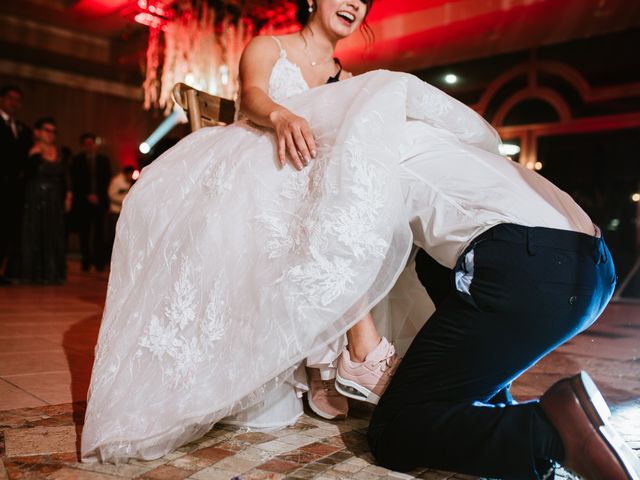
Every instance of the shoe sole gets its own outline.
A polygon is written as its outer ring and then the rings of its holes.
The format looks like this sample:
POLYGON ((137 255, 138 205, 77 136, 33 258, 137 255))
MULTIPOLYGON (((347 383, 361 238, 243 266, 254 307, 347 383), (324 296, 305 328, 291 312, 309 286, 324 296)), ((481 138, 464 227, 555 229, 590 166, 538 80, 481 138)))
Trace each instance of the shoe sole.
POLYGON ((307 398, 309 406, 314 413, 320 417, 329 420, 336 420, 343 419, 347 417, 347 414, 341 414, 333 416, 324 412, 317 407, 313 402, 310 396, 307 397, 307 398))
POLYGON ((609 422, 611 416, 611 412, 599 390, 589 375, 583 371, 577 376, 571 379, 571 385, 585 413, 593 426, 607 445, 617 458, 629 480, 640 480, 640 461, 634 452, 626 443, 609 422))
POLYGON ((380 397, 365 387, 355 382, 343 378, 337 373, 336 378, 335 386, 339 393, 347 397, 357 400, 366 402, 377 405, 380 399, 380 397))

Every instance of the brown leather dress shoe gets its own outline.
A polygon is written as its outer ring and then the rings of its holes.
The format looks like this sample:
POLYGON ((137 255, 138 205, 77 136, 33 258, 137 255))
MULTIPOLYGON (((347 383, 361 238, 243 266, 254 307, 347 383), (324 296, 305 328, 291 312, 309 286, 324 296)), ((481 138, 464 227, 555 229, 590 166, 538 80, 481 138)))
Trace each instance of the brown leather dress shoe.
POLYGON ((604 399, 589 375, 585 371, 580 374, 558 381, 541 397, 540 404, 549 420, 559 433, 565 450, 565 457, 561 464, 567 469, 587 480, 640 480, 640 460, 609 423, 611 413, 604 399))

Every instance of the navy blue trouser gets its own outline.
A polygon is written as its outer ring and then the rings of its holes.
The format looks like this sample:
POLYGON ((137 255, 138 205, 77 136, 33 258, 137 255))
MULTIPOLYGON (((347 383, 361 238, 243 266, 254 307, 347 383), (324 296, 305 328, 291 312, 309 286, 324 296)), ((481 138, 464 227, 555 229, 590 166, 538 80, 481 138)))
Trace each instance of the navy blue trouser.
POLYGON ((426 275, 421 279, 434 298, 436 310, 414 340, 372 416, 368 437, 372 452, 381 465, 398 470, 426 467, 495 478, 516 479, 538 479, 540 461, 546 459, 561 460, 562 448, 558 434, 545 417, 537 402, 514 404, 509 402, 508 388, 511 382, 545 355, 592 324, 603 310, 615 288, 615 272, 610 252, 602 239, 578 233, 546 228, 501 224, 477 237, 459 259, 454 271, 447 275, 450 288, 443 289, 440 275, 426 275))

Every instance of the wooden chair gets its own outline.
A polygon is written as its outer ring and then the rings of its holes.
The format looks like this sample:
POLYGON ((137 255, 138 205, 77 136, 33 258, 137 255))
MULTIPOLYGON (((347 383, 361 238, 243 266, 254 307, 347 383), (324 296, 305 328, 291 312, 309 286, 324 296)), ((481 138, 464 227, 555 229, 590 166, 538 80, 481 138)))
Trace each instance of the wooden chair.
POLYGON ((186 111, 189 119, 191 130, 195 131, 203 127, 228 124, 233 123, 235 112, 235 103, 231 100, 213 95, 203 92, 183 83, 177 83, 173 88, 172 95, 175 102, 186 111))

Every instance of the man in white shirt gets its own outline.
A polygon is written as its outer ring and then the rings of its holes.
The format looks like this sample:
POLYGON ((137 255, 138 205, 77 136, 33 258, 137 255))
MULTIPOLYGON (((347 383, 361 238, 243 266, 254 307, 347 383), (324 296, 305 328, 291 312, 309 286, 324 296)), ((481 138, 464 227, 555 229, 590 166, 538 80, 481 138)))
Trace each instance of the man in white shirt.
POLYGON ((130 189, 134 182, 133 178, 135 170, 132 166, 125 166, 122 171, 112 177, 108 187, 109 209, 109 213, 117 216, 120 214, 123 202, 130 189))
POLYGON ((399 470, 427 467, 493 478, 518 479, 549 478, 555 461, 588 479, 640 479, 640 462, 609 425, 607 439, 599 427, 607 423, 609 412, 594 384, 584 372, 554 385, 536 402, 515 404, 508 391, 511 382, 545 355, 594 323, 613 294, 616 279, 613 261, 599 230, 571 197, 534 172, 496 154, 462 145, 456 155, 444 144, 453 141, 418 123, 409 127, 423 129, 402 163, 406 200, 411 209, 414 243, 425 251, 418 256, 421 277, 437 308, 415 339, 374 412, 369 431, 369 442, 376 459, 386 467, 399 470))

